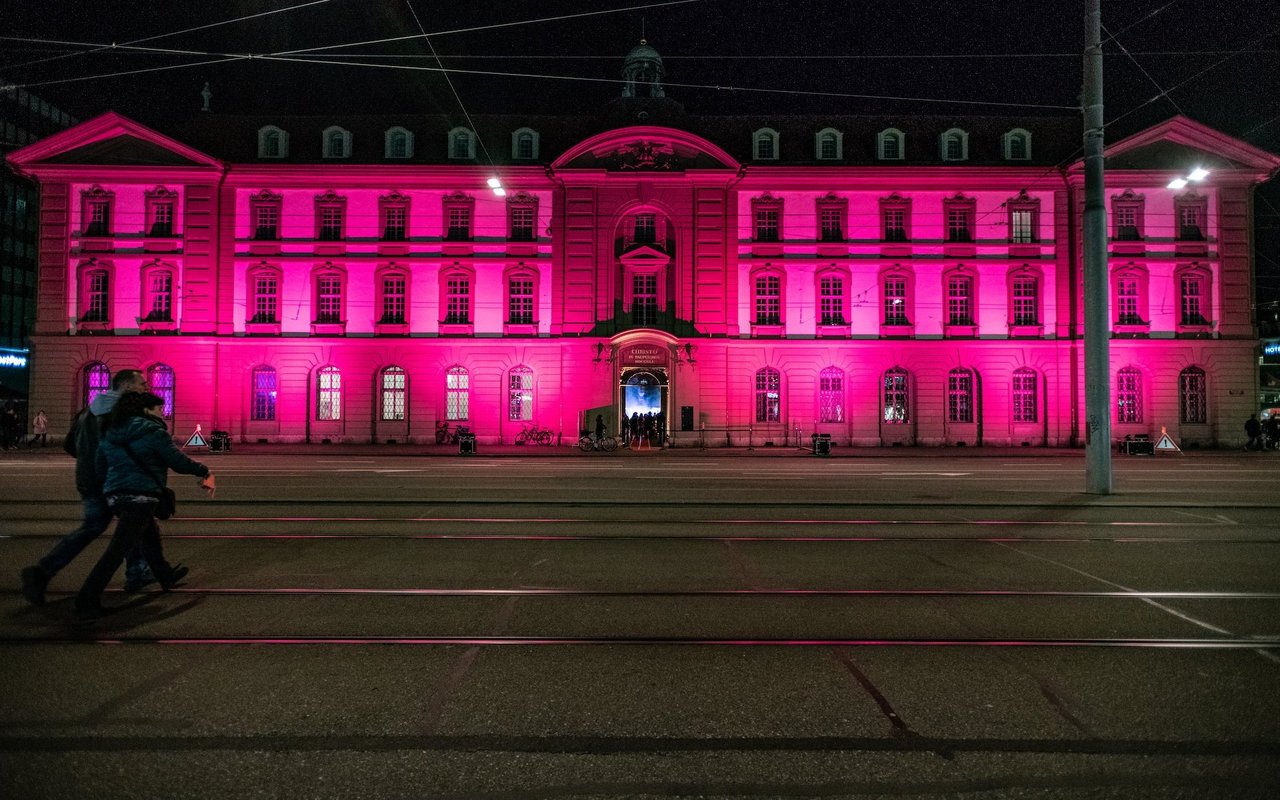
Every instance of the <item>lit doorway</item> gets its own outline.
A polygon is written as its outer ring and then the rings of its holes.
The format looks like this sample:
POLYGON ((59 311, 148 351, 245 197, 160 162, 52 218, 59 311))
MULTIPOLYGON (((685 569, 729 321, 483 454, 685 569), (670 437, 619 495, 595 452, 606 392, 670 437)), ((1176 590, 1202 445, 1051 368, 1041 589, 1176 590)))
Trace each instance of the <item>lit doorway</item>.
POLYGON ((668 395, 668 383, 665 369, 657 368, 625 369, 620 377, 619 410, 621 418, 619 429, 625 441, 634 447, 660 447, 665 439, 669 423, 667 411, 668 395))

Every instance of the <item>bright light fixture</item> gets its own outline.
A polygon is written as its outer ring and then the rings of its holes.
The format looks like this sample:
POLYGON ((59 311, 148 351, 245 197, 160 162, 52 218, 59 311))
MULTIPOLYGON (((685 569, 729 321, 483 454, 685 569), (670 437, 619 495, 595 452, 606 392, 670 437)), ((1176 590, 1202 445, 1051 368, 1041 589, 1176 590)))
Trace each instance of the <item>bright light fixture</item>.
POLYGON ((495 177, 490 177, 487 181, 488 186, 493 189, 497 189, 501 187, 501 183, 499 178, 495 177))
POLYGON ((494 189, 494 194, 499 197, 505 197, 507 194, 506 190, 500 186, 495 188, 494 189))
POLYGON ((1197 182, 1201 181, 1209 175, 1209 170, 1203 168, 1197 167, 1188 176, 1188 180, 1197 182))
POLYGON ((1177 190, 1184 188, 1188 182, 1186 178, 1176 178, 1167 185, 1167 188, 1177 190))

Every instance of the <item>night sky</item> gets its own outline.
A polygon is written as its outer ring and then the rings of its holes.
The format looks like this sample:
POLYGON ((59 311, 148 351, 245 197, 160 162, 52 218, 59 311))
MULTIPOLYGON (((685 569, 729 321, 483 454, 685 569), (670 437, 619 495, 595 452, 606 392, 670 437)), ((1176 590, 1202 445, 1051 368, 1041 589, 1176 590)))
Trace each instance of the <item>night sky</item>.
MULTIPOLYGON (((852 2, 848 0, 707 0, 642 8, 639 0, 459 3, 394 0, 329 0, 251 19, 143 42, 143 46, 201 51, 193 55, 104 51, 47 42, 53 40, 98 44, 123 43, 307 3, 303 0, 176 2, 101 0, 95 3, 0 0, 8 36, 30 41, 0 40, 0 76, 56 103, 83 119, 111 108, 145 122, 198 111, 202 84, 210 82, 216 113, 459 113, 459 103, 438 72, 316 62, 346 60, 393 67, 438 65, 431 48, 446 67, 565 78, 452 74, 454 86, 469 113, 595 113, 618 94, 622 57, 644 36, 663 55, 669 94, 695 115, 773 112, 1063 114, 1061 110, 800 95, 787 92, 823 92, 1072 107, 1079 103, 1084 2, 852 2), (227 54, 269 54, 395 37, 415 37, 286 56, 311 63, 250 59, 65 83, 52 81, 228 58, 227 54), (701 87, 750 86, 752 92, 701 87), (431 38, 423 41, 413 11, 431 38)), ((1280 152, 1280 4, 1270 0, 1128 0, 1103 3, 1103 24, 1115 40, 1107 45, 1105 69, 1109 142, 1180 112, 1272 152, 1280 152)), ((1274 303, 1280 295, 1280 180, 1258 192, 1259 300, 1274 303)), ((1266 307, 1263 320, 1280 310, 1266 307)))

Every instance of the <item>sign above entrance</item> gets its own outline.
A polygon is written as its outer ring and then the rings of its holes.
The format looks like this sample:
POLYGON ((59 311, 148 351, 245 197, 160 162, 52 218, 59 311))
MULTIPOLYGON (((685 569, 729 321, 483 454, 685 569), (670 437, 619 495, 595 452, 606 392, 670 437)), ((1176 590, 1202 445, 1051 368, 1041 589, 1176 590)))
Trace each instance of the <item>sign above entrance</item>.
POLYGON ((664 366, 668 364, 669 354, 667 347, 663 345, 647 344, 636 344, 622 348, 619 355, 620 364, 626 366, 664 366))

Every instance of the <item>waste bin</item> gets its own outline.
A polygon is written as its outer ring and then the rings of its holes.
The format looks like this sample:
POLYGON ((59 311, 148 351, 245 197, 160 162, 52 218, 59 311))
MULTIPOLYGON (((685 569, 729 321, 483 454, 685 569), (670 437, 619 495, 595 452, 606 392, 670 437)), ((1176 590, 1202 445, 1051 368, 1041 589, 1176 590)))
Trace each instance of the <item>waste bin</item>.
POLYGON ((231 448, 231 440, 228 432, 220 430, 213 430, 209 438, 209 449, 210 453, 217 453, 230 452, 231 448))
POLYGON ((472 433, 460 433, 458 437, 459 455, 476 455, 476 436, 472 433))
POLYGON ((829 457, 831 450, 831 438, 830 434, 820 434, 816 433, 811 435, 812 443, 812 451, 814 456, 829 457))

